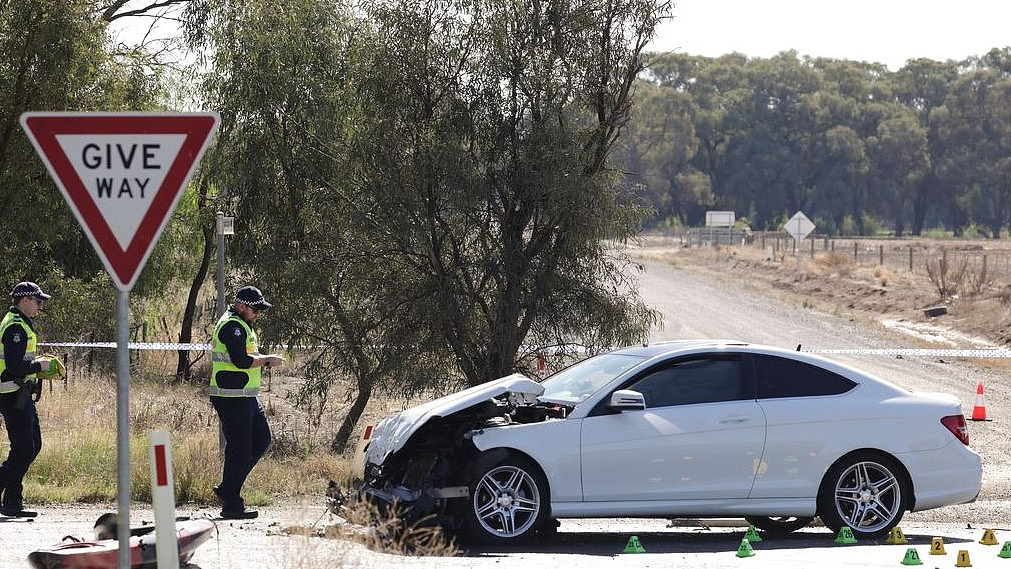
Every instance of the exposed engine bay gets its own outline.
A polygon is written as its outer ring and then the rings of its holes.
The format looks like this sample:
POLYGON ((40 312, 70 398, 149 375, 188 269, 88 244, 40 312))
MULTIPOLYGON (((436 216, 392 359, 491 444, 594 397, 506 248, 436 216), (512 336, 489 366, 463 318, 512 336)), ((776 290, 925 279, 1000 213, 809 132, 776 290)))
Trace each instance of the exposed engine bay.
MULTIPOLYGON (((469 497, 475 459, 479 452, 471 439, 484 430, 565 418, 572 408, 562 404, 538 401, 531 393, 508 392, 446 415, 430 417, 411 434, 400 448, 389 454, 379 463, 373 460, 374 454, 370 453, 365 469, 362 490, 366 498, 383 508, 391 508, 407 524, 423 519, 442 525, 454 526, 459 522, 450 501, 469 497)), ((391 430, 388 422, 399 420, 397 415, 380 423, 370 445, 374 444, 391 430)))

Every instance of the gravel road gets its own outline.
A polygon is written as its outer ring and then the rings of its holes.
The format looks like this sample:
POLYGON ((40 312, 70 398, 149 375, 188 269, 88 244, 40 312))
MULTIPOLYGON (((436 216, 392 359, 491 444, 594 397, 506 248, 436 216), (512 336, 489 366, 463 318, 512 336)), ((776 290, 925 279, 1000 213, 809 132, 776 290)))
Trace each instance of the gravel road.
MULTIPOLYGON (((911 546, 871 544, 837 547, 825 528, 812 527, 781 540, 757 545, 754 559, 735 556, 743 529, 731 523, 724 526, 695 524, 671 527, 668 520, 563 520, 558 539, 519 551, 472 551, 461 557, 414 557, 375 553, 352 541, 286 535, 286 527, 313 525, 323 512, 322 502, 261 509, 261 518, 250 522, 218 522, 218 534, 196 552, 189 569, 360 567, 501 567, 531 564, 535 566, 612 566, 617 559, 622 567, 665 567, 688 564, 697 568, 737 567, 749 563, 824 567, 896 567, 909 547, 915 545, 928 566, 954 566, 958 550, 967 550, 975 567, 1011 567, 1011 561, 997 557, 997 549, 977 544, 983 528, 994 528, 1001 543, 1011 538, 1011 436, 1007 418, 1011 409, 1008 380, 1004 373, 949 358, 848 355, 837 358, 914 390, 950 392, 960 397, 967 417, 973 411, 976 384, 983 381, 989 422, 969 422, 971 445, 984 456, 984 482, 980 499, 973 503, 906 515, 902 526, 911 546), (630 534, 638 535, 648 553, 635 555, 620 553, 630 534), (946 558, 927 556, 933 536, 943 536, 948 549, 946 558)), ((658 261, 642 260, 646 271, 639 277, 644 300, 664 314, 664 327, 653 331, 652 340, 698 337, 734 339, 790 347, 863 349, 908 347, 916 345, 894 331, 771 299, 741 284, 704 278, 658 261)), ((58 542, 65 535, 89 536, 94 521, 102 511, 115 511, 115 506, 47 508, 32 522, 0 518, 0 568, 25 567, 28 552, 58 542)), ((212 516, 214 511, 182 505, 179 515, 212 516)), ((135 509, 131 516, 133 524, 154 520, 149 510, 135 509)), ((327 515, 319 523, 335 523, 327 515)))

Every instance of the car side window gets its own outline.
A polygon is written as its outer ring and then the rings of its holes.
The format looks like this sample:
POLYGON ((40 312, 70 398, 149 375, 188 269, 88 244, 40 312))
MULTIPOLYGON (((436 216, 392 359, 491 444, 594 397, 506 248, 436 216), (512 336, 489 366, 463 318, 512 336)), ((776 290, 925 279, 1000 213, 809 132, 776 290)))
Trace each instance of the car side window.
POLYGON ((855 382, 833 372, 814 365, 792 359, 768 355, 754 355, 758 399, 835 395, 847 392, 855 386, 855 382))
POLYGON ((652 408, 723 401, 738 400, 746 398, 741 386, 741 367, 739 358, 711 358, 707 357, 679 361, 648 373, 627 388, 643 393, 647 408, 652 408))

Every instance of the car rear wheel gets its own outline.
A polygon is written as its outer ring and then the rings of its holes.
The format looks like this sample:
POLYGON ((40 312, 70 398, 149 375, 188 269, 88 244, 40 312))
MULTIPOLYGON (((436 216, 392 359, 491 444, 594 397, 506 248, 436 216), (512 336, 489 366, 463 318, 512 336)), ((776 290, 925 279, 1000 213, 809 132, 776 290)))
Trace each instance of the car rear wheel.
POLYGON ((850 526, 855 538, 875 538, 884 535, 899 523, 904 513, 909 485, 902 467, 893 459, 877 453, 856 453, 840 460, 828 471, 822 483, 818 498, 819 515, 826 526, 837 532, 844 526, 850 526))
POLYGON ((549 507, 547 485, 539 469, 527 459, 507 455, 498 460, 483 465, 479 459, 470 488, 470 498, 464 512, 464 523, 469 537, 477 542, 487 544, 510 544, 528 541, 540 528, 547 516, 549 507))
POLYGON ((775 517, 753 516, 751 517, 746 517, 746 521, 758 528, 773 534, 786 534, 803 528, 807 526, 813 521, 814 517, 779 516, 775 517))

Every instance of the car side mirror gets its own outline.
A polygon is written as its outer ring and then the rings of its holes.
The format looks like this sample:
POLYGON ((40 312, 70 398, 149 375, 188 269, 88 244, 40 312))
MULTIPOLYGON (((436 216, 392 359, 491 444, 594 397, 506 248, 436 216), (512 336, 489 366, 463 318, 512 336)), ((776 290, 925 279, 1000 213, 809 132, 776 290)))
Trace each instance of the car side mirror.
POLYGON ((609 407, 620 411, 625 410, 644 410, 646 406, 644 396, 642 393, 632 390, 617 390, 610 395, 609 407))

